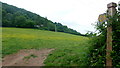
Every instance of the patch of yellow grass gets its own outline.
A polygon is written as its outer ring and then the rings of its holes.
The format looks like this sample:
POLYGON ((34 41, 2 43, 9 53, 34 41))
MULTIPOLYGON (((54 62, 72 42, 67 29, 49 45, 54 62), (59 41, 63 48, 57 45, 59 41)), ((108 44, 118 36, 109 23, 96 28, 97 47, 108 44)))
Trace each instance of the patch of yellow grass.
POLYGON ((12 37, 25 39, 33 39, 37 37, 33 35, 20 34, 3 34, 3 37, 8 38, 12 37))

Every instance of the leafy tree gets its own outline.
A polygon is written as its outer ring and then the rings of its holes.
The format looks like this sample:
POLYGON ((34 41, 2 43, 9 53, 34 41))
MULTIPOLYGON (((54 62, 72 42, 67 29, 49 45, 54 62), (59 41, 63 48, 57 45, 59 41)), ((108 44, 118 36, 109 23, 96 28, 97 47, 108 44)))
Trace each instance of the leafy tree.
POLYGON ((25 27, 26 19, 24 16, 17 16, 15 19, 16 28, 17 27, 25 27))

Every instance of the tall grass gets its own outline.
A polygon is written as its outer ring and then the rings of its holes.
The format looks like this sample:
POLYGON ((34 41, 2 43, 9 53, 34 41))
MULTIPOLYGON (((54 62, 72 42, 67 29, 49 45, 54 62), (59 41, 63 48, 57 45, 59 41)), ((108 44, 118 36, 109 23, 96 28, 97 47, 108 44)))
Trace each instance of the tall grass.
POLYGON ((32 29, 16 28, 2 28, 2 51, 3 57, 9 54, 12 54, 17 52, 22 49, 37 49, 50 48, 54 48, 55 50, 50 54, 49 55, 47 59, 45 60, 45 64, 48 66, 60 66, 69 65, 73 66, 86 65, 85 63, 82 63, 86 61, 85 58, 86 60, 87 53, 89 53, 88 47, 89 48, 91 46, 88 42, 89 39, 86 37, 79 36, 75 35, 69 34, 59 32, 43 31, 45 30, 32 29))

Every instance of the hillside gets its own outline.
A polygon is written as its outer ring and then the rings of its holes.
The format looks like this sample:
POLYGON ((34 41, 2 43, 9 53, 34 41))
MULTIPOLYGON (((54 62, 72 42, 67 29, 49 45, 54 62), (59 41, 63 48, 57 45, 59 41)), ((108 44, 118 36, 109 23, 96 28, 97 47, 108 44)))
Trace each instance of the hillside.
POLYGON ((9 5, 5 3, 2 3, 2 26, 5 27, 11 27, 26 28, 34 28, 44 30, 52 31, 61 32, 73 34, 78 35, 82 35, 81 33, 77 32, 77 31, 67 27, 67 26, 60 24, 62 23, 57 22, 53 22, 50 20, 46 18, 48 17, 43 17, 35 13, 33 13, 24 9, 15 7, 16 6, 9 5))
POLYGON ((79 36, 75 35, 69 34, 58 32, 54 32, 41 30, 35 29, 16 28, 2 28, 2 46, 3 44, 2 49, 2 53, 4 58, 7 55, 16 53, 21 50, 24 49, 35 49, 39 50, 40 48, 40 50, 46 48, 50 48, 55 49, 52 53, 48 55, 48 57, 45 61, 44 63, 47 65, 53 66, 70 65, 74 65, 78 66, 80 65, 84 65, 88 64, 86 62, 87 53, 89 53, 89 49, 87 49, 91 46, 90 45, 88 42, 89 39, 86 37, 79 36))

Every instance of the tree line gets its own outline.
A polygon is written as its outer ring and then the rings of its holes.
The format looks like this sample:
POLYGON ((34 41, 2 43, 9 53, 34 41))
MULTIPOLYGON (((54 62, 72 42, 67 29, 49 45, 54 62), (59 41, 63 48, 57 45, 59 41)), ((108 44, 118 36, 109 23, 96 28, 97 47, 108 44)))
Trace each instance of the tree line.
POLYGON ((57 22, 53 22, 50 20, 49 20, 45 17, 43 17, 35 13, 33 13, 24 9, 15 7, 16 6, 9 5, 5 3, 2 3, 2 27, 11 27, 26 28, 34 28, 43 30, 54 31, 68 33, 77 35, 81 35, 84 36, 84 35, 78 32, 77 31, 67 27, 67 26, 60 24, 62 23, 57 22))

